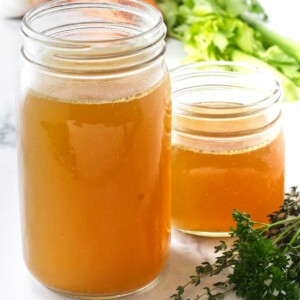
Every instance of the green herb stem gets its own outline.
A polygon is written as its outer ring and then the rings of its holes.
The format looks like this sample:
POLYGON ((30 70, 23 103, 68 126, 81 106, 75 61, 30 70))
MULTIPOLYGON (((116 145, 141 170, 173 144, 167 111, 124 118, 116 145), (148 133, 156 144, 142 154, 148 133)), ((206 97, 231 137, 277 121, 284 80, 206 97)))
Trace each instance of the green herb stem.
MULTIPOLYGON (((295 227, 300 225, 300 217, 299 219, 298 217, 299 221, 294 223, 289 226, 287 226, 285 230, 281 232, 275 240, 273 240, 273 245, 275 245, 287 234, 291 231, 291 229, 295 228, 295 227)), ((291 245, 294 241, 294 240, 293 238, 291 241, 291 245)), ((269 226, 270 229, 273 226, 269 226)), ((281 222, 279 223, 281 224, 283 223, 281 222)), ((278 223, 280 222, 276 222, 278 223)))
MULTIPOLYGON (((299 227, 297 231, 294 235, 289 244, 290 246, 294 246, 293 245, 300 234, 300 227, 299 227)), ((296 223, 296 227, 297 225, 300 226, 300 222, 300 221, 296 223)))
POLYGON ((292 222, 296 221, 300 221, 300 216, 295 216, 297 217, 290 217, 286 219, 282 220, 269 224, 267 224, 268 228, 270 228, 283 224, 292 222))

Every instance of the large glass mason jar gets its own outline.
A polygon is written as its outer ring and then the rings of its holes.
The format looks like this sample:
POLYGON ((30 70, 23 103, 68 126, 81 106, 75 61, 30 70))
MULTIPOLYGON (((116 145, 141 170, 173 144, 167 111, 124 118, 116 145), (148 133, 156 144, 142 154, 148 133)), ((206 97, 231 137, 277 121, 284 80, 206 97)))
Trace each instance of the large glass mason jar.
POLYGON ((22 49, 23 65, 21 77, 21 95, 18 108, 20 196, 21 200, 24 255, 27 266, 36 279, 49 288, 66 295, 81 298, 112 298, 139 290, 155 280, 165 263, 169 248, 170 222, 169 212, 170 154, 170 131, 171 111, 169 77, 163 58, 165 30, 161 14, 153 7, 143 2, 134 0, 66 1, 53 1, 33 9, 24 17, 22 28, 25 43, 22 49))
POLYGON ((284 192, 285 154, 284 140, 281 123, 281 109, 280 102, 282 95, 282 91, 278 83, 271 74, 245 65, 227 62, 210 62, 187 65, 171 71, 173 108, 172 157, 172 182, 171 186, 172 204, 172 222, 174 227, 190 233, 207 236, 226 236, 231 226, 235 225, 232 218, 233 209, 249 213, 254 221, 261 222, 267 222, 267 215, 278 209, 283 202, 284 192))

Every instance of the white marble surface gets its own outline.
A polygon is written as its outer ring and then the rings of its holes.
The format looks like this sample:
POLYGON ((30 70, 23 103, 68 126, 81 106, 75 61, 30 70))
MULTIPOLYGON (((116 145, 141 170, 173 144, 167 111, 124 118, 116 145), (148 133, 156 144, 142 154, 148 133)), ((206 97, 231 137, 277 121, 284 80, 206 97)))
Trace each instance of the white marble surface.
MULTIPOLYGON (((26 269, 22 260, 21 249, 19 211, 18 197, 14 121, 14 105, 19 69, 18 59, 21 42, 18 30, 20 25, 20 20, 7 20, 0 17, 0 136, 0 289, 1 299, 8 300, 62 300, 67 298, 58 295, 44 288, 34 280, 26 269)), ((168 299, 178 285, 183 284, 188 280, 188 276, 193 273, 194 267, 203 261, 213 258, 212 250, 218 239, 197 238, 173 231, 170 257, 164 270, 158 281, 152 287, 134 295, 122 298, 126 300, 161 300, 168 299)), ((300 121, 300 103, 284 104, 283 109, 284 114, 283 121, 286 135, 287 151, 287 186, 296 185, 300 183, 299 177, 300 163, 299 155, 300 151, 299 139, 300 121)), ((299 6, 298 0, 290 0, 269 2, 265 0, 268 12, 270 13, 273 27, 292 37, 300 42, 299 30, 300 26, 300 20, 298 16, 299 6)), ((179 64, 179 59, 183 52, 181 44, 173 40, 169 40, 166 58, 170 68, 179 64)), ((236 299, 231 294, 227 299, 236 299)), ((188 296, 193 297, 192 291, 188 296)))

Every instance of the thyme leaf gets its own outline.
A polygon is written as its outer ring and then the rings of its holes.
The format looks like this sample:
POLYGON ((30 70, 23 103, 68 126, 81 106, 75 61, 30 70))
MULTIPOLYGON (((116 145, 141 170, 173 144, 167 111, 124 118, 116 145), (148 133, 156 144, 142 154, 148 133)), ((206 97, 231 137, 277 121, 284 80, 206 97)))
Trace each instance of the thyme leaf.
POLYGON ((229 273, 224 281, 217 281, 210 287, 204 287, 194 300, 198 300, 204 297, 209 300, 215 300, 222 299, 229 293, 233 292, 238 296, 247 300, 259 299, 270 300, 276 299, 283 300, 300 300, 300 194, 296 187, 292 187, 286 195, 283 203, 279 210, 269 215, 269 223, 260 223, 252 221, 250 215, 244 212, 233 210, 233 218, 236 223, 235 228, 231 228, 230 236, 236 239, 230 249, 225 241, 221 241, 215 248, 215 253, 220 253, 221 255, 217 257, 214 263, 204 262, 197 266, 194 274, 190 276, 190 280, 184 285, 177 288, 177 292, 170 297, 174 300, 192 300, 184 298, 184 293, 189 286, 199 287, 204 276, 214 276, 230 268, 233 271, 229 273))

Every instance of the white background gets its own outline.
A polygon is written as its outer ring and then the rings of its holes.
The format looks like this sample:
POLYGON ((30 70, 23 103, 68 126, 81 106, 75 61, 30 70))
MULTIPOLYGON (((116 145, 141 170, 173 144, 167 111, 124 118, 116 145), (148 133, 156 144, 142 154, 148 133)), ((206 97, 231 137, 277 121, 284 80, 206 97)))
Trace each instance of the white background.
MULTIPOLYGON (((34 280, 24 266, 21 253, 20 225, 19 216, 19 207, 17 189, 16 149, 13 145, 14 139, 14 105, 19 69, 19 49, 21 45, 21 40, 19 32, 20 20, 8 20, 0 17, 0 142, 2 133, 6 131, 6 145, 0 145, 0 299, 9 300, 62 300, 66 298, 49 291, 34 280)), ((172 244, 170 257, 165 269, 156 285, 146 291, 121 299, 128 300, 161 300, 168 299, 178 285, 185 283, 196 265, 212 256, 211 249, 217 241, 213 239, 198 238, 181 234, 173 231, 172 244)), ((286 136, 287 152, 287 186, 300 184, 299 174, 300 166, 300 147, 299 143, 300 117, 300 100, 299 103, 283 103, 283 122, 286 136)), ((270 26, 300 42, 299 30, 300 26, 300 4, 298 0, 264 0, 265 6, 271 18, 270 26)), ((170 68, 179 65, 179 58, 183 56, 183 49, 181 43, 169 39, 166 57, 167 63, 170 68)), ((232 295, 226 299, 235 299, 232 295)))

